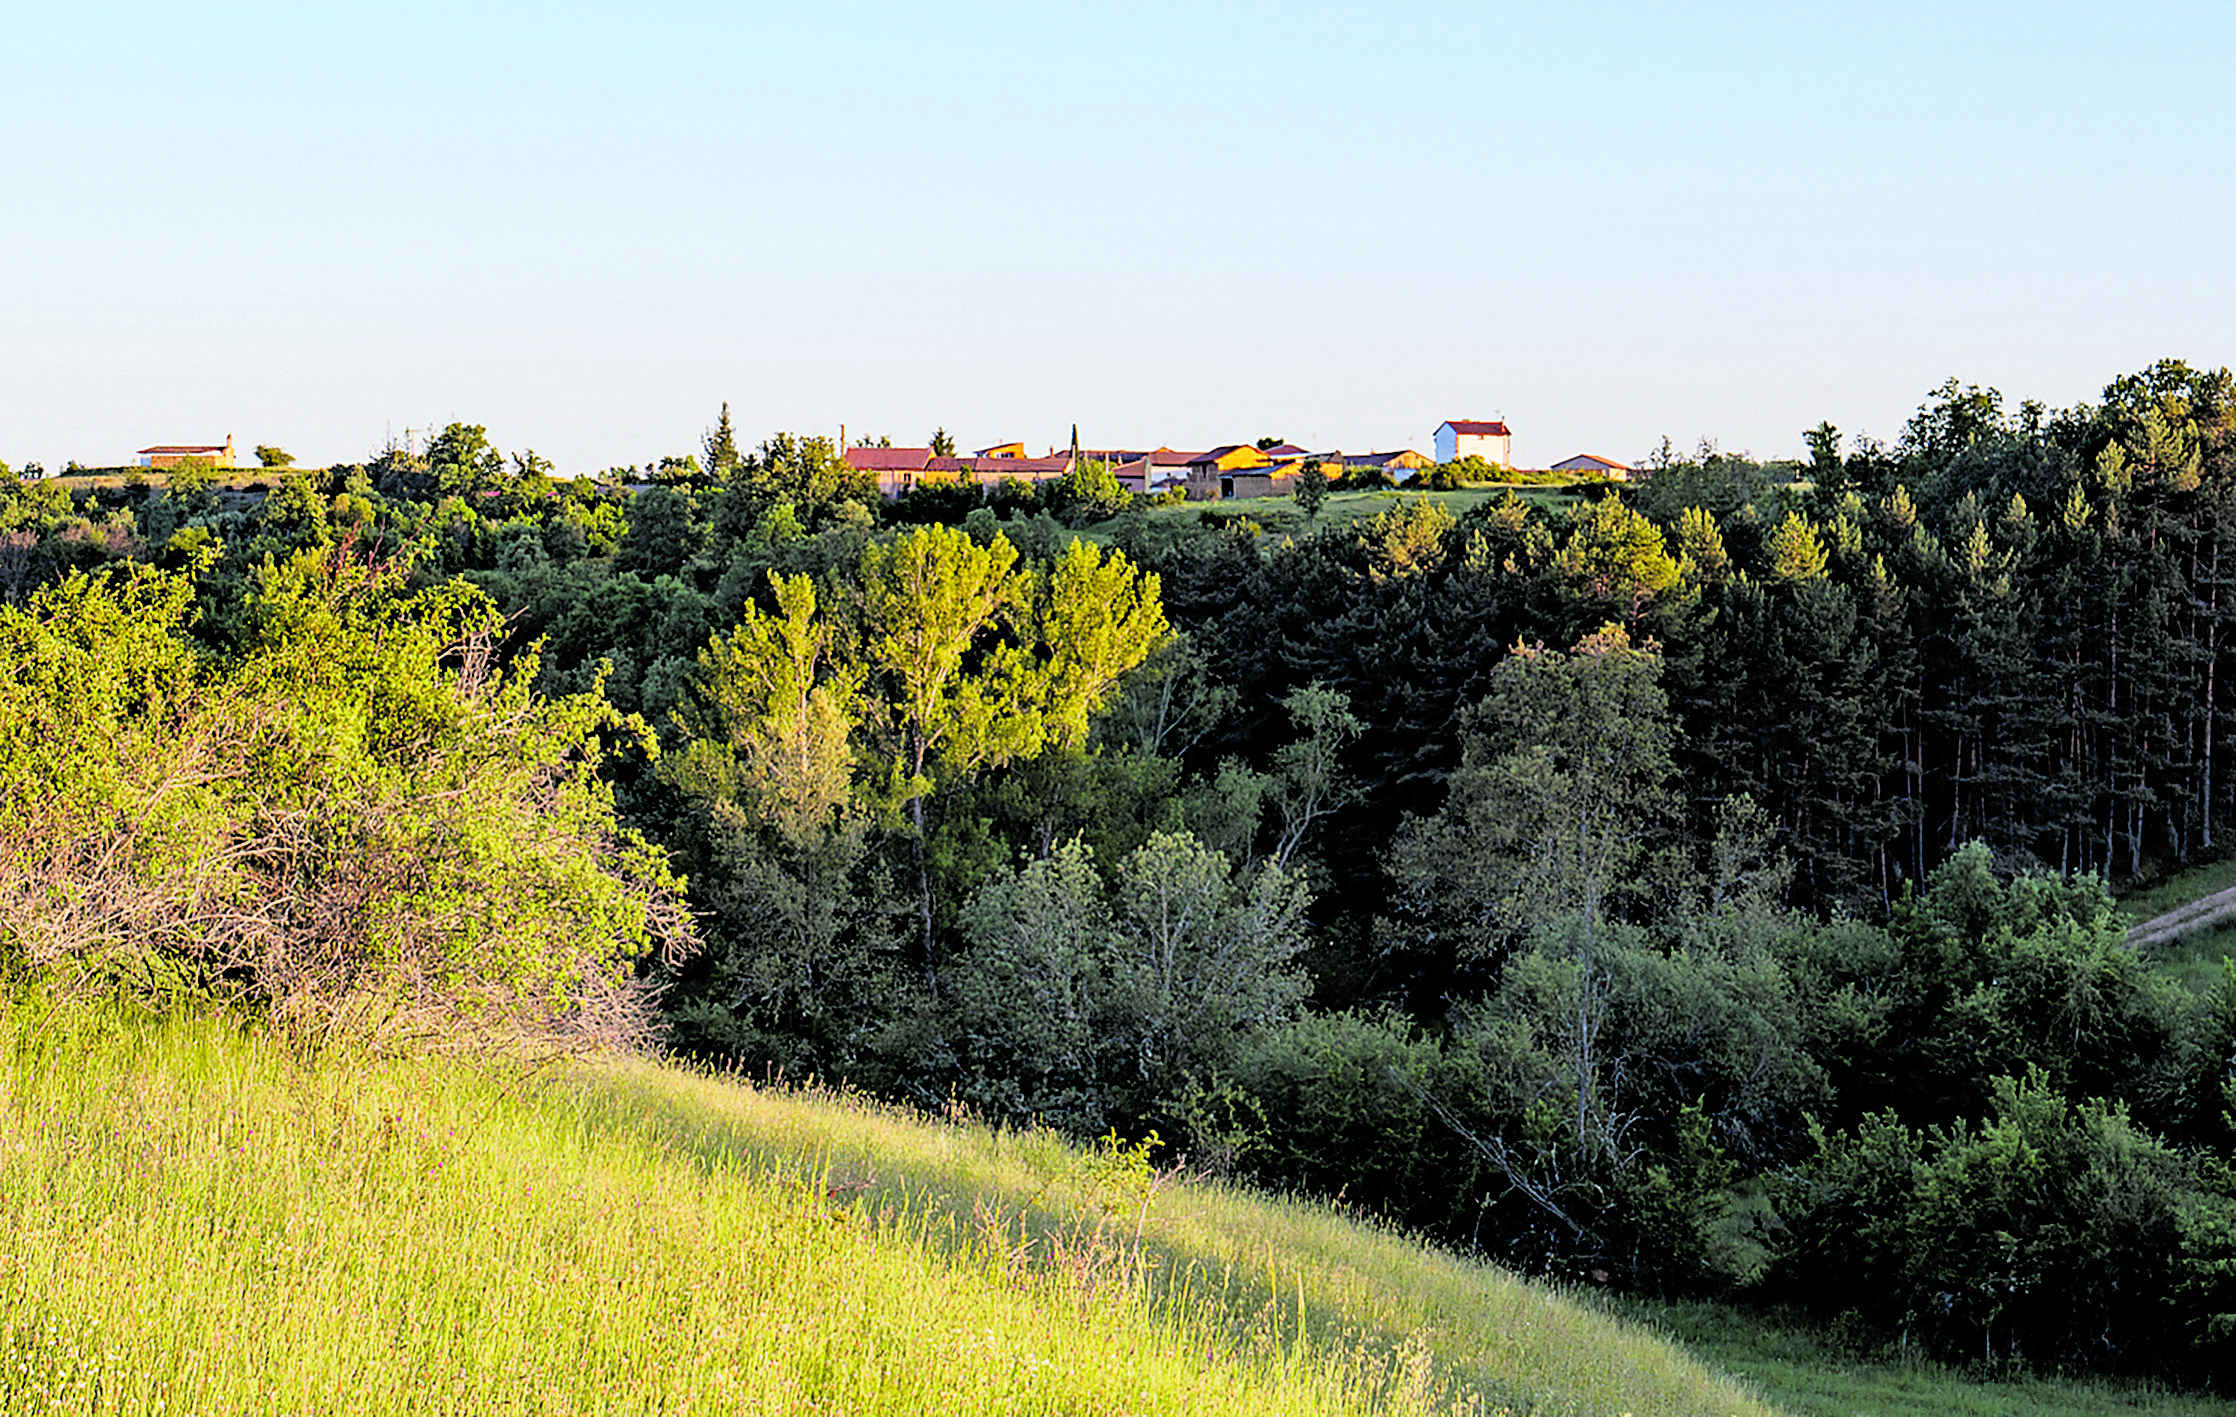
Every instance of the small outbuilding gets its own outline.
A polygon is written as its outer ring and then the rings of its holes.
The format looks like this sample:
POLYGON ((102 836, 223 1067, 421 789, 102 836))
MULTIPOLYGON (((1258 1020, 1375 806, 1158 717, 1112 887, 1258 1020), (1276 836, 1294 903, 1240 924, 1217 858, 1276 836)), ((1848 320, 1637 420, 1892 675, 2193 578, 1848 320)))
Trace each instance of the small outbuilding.
POLYGON ((1250 445, 1222 445, 1195 456, 1186 462, 1188 495, 1190 500, 1216 500, 1233 495, 1232 480, 1235 474, 1270 468, 1272 461, 1265 452, 1250 445))
POLYGON ((1628 481, 1632 471, 1630 467, 1614 460, 1590 454, 1578 454, 1553 464, 1549 470, 1574 475, 1600 475, 1616 481, 1628 481))

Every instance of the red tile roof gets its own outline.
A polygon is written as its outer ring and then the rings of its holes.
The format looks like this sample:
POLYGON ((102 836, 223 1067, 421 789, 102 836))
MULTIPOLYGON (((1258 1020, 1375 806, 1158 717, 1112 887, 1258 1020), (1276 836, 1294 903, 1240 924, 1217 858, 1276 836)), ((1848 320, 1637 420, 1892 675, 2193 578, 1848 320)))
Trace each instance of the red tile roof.
POLYGON ((157 445, 137 450, 137 455, 179 454, 221 453, 226 451, 226 445, 157 445))
POLYGON ((869 448, 857 447, 844 450, 844 457, 848 466, 857 470, 877 472, 922 470, 932 456, 930 448, 869 448))
POLYGON ((1452 428, 1456 434, 1479 436, 1509 436, 1509 428, 1501 421, 1483 421, 1447 420, 1446 425, 1452 428))
POLYGON ((976 472, 981 476, 1007 476, 1060 475, 1070 470, 1071 461, 1068 452, 1044 458, 1014 457, 990 457, 977 460, 976 472))
POLYGON ((1201 455, 1164 448, 1152 451, 1129 453, 1114 466, 1121 475, 1141 476, 1143 469, 1180 469, 1201 455))
POLYGON ((962 456, 927 458, 922 466, 900 470, 921 472, 927 475, 971 475, 984 478, 1013 476, 1023 478, 1060 475, 1070 470, 1071 461, 1067 453, 1044 458, 1004 456, 996 457, 962 456))

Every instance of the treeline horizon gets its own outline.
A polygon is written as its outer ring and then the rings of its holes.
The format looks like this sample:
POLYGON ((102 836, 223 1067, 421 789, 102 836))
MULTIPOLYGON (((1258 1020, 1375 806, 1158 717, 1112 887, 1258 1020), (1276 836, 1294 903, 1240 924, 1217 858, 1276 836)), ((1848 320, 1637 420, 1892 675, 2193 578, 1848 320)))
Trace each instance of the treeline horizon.
POLYGON ((784 435, 741 449, 726 418, 636 494, 560 480, 467 423, 353 466, 275 470, 261 505, 227 508, 204 470, 105 491, 7 479, 0 508, 0 597, 35 618, 137 569, 163 574, 181 654, 222 666, 268 654, 274 588, 372 577, 415 594, 470 595, 492 628, 487 653, 596 722, 616 830, 657 845, 682 878, 700 949, 639 962, 667 1048, 750 1072, 837 1078, 932 1108, 957 1100, 995 1119, 1146 1136, 1266 1184, 1338 1196, 1523 1269, 1644 1290, 1787 1301, 1953 1357, 2230 1380, 2225 1341, 2236 1329, 2236 978, 2199 997, 2127 947, 2108 890, 2218 855, 2236 809, 2228 621, 2236 607, 2236 380, 2169 360, 2109 383, 2100 402, 2054 411, 1950 380, 1887 446, 1816 428, 1804 464, 1664 449, 1637 483, 1554 497, 1400 489, 1348 521, 1299 488, 1302 535, 1270 537, 1237 506, 1148 509, 1091 466, 1047 486, 927 487, 888 502, 825 440, 784 435))

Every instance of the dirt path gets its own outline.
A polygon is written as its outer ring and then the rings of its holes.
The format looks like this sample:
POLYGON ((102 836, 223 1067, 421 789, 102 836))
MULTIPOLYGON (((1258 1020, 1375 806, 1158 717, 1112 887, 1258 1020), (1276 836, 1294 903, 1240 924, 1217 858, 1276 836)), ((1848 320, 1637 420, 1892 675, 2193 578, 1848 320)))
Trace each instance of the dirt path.
POLYGON ((2236 917, 2236 886, 2204 897, 2131 927, 2127 933, 2127 940, 2131 947, 2140 949, 2169 944, 2185 936, 2215 927, 2236 917))

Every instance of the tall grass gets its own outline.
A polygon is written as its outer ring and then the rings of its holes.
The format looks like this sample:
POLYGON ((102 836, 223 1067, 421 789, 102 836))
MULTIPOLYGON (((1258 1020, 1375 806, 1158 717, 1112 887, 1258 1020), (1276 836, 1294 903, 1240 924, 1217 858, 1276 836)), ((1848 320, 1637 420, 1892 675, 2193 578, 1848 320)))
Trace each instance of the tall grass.
POLYGON ((1122 1151, 1086 1158, 1046 1138, 916 1122, 861 1103, 761 1091, 634 1062, 499 1075, 439 1061, 304 1061, 223 1020, 139 1022, 16 996, 0 1008, 0 1412, 277 1413, 909 1412, 1256 1413, 1475 1411, 1758 1413, 1764 1406, 1649 1338, 1532 1288, 1310 1207, 1267 1204, 1213 1187, 1151 1185, 1122 1151))
MULTIPOLYGON (((1379 1226, 1361 1224, 1323 1204, 1269 1198, 1216 1184, 1166 1187, 1149 1201, 1140 1229, 1152 1295, 1213 1300, 1214 1321, 1248 1332, 1261 1314, 1303 1319, 1302 1336, 1316 1353, 1378 1351, 1427 1368, 1442 1387, 1483 1392, 1494 1406, 1521 1412, 1743 1413, 1772 1411, 1741 1385, 1717 1376, 1650 1333, 1494 1268, 1466 1261, 1379 1226)), ((1069 1181, 1082 1171, 1079 1157, 1050 1134, 1002 1132, 966 1123, 931 1127, 859 1099, 756 1089, 630 1062, 607 1069, 596 1085, 605 1103, 631 1115, 662 1115, 688 1147, 705 1155, 753 1155, 765 1163, 804 1154, 875 1206, 947 1216, 949 1244, 964 1245, 989 1210, 1002 1209, 1056 1250, 1080 1210, 1098 1199, 1069 1181)))
POLYGON ((2049 1417, 2226 1417, 2229 1405, 2208 1395, 2162 1390, 2146 1382, 2033 1375, 1982 1377, 1900 1352, 1860 1353, 1814 1323, 1714 1304, 1627 1301, 1618 1308, 1680 1338, 1690 1349, 1749 1377, 1789 1410, 1807 1417, 2049 1417))

